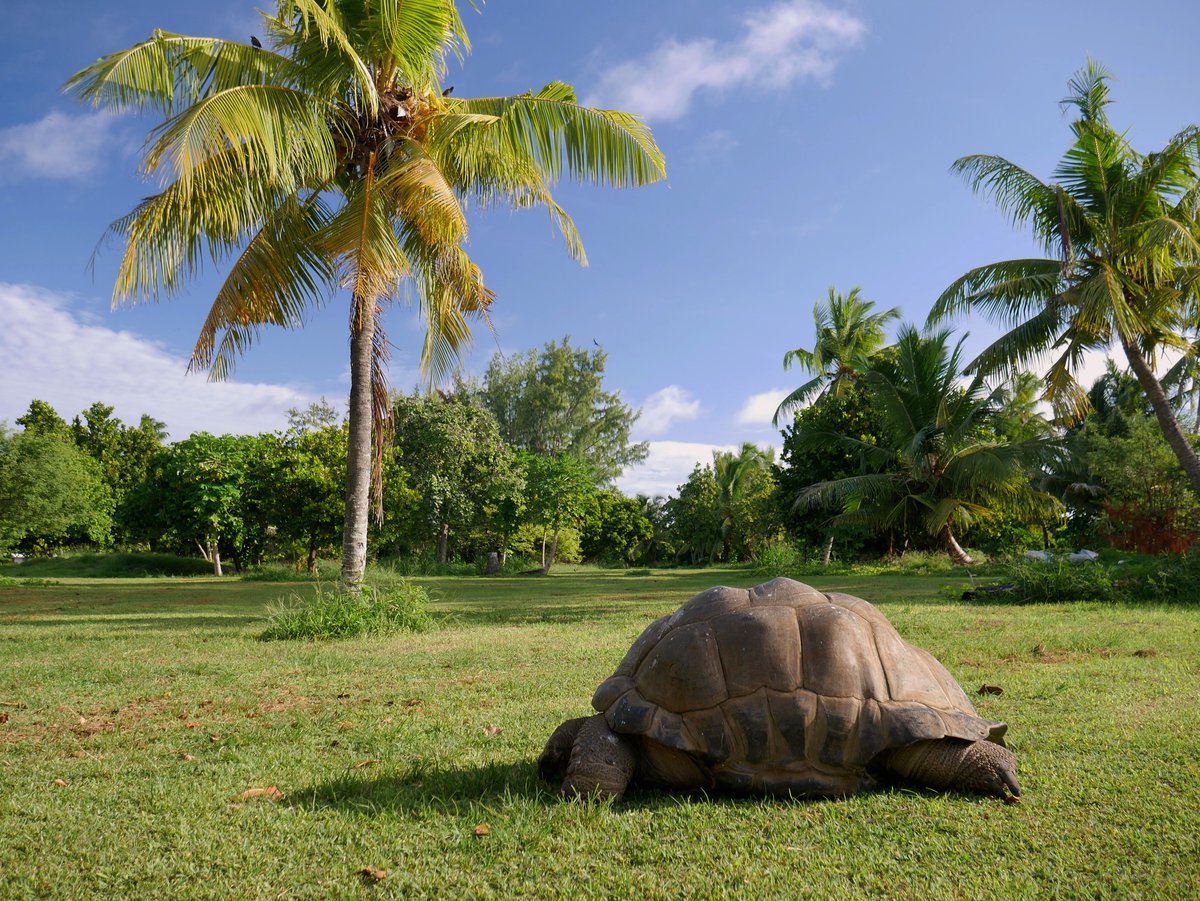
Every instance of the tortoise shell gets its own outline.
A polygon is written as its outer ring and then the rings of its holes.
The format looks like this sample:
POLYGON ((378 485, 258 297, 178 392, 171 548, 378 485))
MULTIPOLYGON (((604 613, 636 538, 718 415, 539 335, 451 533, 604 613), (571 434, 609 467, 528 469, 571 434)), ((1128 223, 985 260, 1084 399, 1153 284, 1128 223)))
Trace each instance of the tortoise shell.
POLYGON ((698 594, 673 613, 654 622, 635 641, 614 674, 600 685, 591 702, 616 732, 643 738, 643 752, 653 759, 658 746, 687 754, 705 767, 717 784, 736 790, 840 795, 871 785, 870 764, 883 752, 921 740, 946 738, 1001 741, 1006 725, 980 718, 961 687, 935 657, 903 640, 883 614, 870 603, 847 594, 822 592, 791 579, 779 578, 748 590, 717 587, 698 594))

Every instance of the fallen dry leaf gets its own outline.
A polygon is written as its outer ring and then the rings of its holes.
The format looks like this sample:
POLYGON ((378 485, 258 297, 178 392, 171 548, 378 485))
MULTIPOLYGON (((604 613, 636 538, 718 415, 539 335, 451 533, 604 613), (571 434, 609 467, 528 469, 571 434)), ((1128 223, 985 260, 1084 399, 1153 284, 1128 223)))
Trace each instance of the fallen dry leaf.
POLYGON ((10 716, 9 712, 0 712, 0 724, 3 724, 9 722, 10 716))
POLYGON ((485 822, 481 822, 474 827, 473 834, 478 837, 490 835, 490 826, 485 822))
POLYGON ((189 729, 195 729, 200 727, 200 724, 197 722, 187 722, 185 727, 189 729))
POLYGON ((67 783, 62 778, 57 778, 53 780, 52 784, 58 786, 65 786, 67 783))
POLYGON ((999 695, 1003 694, 1003 689, 999 686, 987 684, 982 684, 978 690, 978 694, 983 695, 999 695))
POLYGON ((81 759, 86 758, 87 754, 81 750, 77 750, 72 752, 70 756, 75 759, 81 759))
POLYGON ((215 743, 221 741, 222 736, 219 734, 210 734, 209 738, 210 742, 215 743))
POLYGON ((232 797, 231 800, 240 801, 245 801, 257 798, 262 798, 273 801, 279 801, 285 796, 276 786, 272 785, 264 788, 252 788, 232 797))
POLYGON ((192 761, 195 759, 193 755, 185 752, 180 755, 180 759, 186 761, 192 761))
POLYGON ((403 704, 406 707, 414 707, 419 706, 423 704, 423 700, 419 698, 409 698, 404 701, 403 704))
POLYGON ((377 759, 366 759, 356 763, 351 766, 352 769, 359 769, 377 764, 381 761, 377 759))
POLYGON ((81 725, 86 723, 86 718, 82 716, 81 715, 78 719, 78 723, 81 725))
POLYGON ((348 731, 353 729, 354 725, 352 722, 343 720, 337 723, 337 728, 342 731, 348 731))
POLYGON ((493 724, 490 724, 482 730, 489 736, 495 736, 501 734, 503 731, 502 727, 497 726, 493 724))
POLYGON ((371 867, 364 867, 357 872, 362 878, 364 882, 369 883, 379 882, 387 878, 389 872, 383 869, 371 867))

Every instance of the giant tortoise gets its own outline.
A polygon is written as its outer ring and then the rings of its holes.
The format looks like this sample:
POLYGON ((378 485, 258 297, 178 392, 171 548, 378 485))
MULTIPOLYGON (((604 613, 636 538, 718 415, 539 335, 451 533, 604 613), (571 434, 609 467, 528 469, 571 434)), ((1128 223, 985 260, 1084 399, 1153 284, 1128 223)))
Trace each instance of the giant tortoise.
POLYGON ((653 622, 637 638, 613 675, 600 685, 591 701, 597 715, 567 720, 552 734, 538 762, 541 777, 561 784, 562 795, 621 798, 630 783, 682 790, 714 790, 781 795, 844 796, 875 785, 878 779, 901 778, 933 788, 975 791, 1015 801, 1019 794, 1014 755, 1002 743, 1007 724, 981 719, 959 685, 935 657, 903 640, 883 614, 867 601, 837 592, 824 593, 791 579, 779 578, 748 590, 717 587, 698 594, 670 615, 653 622))

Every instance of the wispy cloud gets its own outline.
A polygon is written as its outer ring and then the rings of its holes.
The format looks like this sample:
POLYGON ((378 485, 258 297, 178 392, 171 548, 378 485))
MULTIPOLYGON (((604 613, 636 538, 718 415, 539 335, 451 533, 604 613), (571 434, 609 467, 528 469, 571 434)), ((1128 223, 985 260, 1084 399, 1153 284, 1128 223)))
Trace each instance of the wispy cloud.
POLYGON ((713 450, 735 450, 733 446, 671 441, 650 442, 647 459, 642 463, 632 467, 616 480, 617 487, 629 497, 638 494, 668 496, 676 494, 678 486, 683 484, 697 464, 711 464, 713 450))
POLYGON ((770 425, 778 406, 790 392, 788 389, 771 389, 771 390, 753 395, 745 400, 736 417, 737 425, 770 425))
POLYGON ((682 42, 671 37, 641 59, 622 62, 606 71, 585 103, 629 110, 648 119, 665 120, 679 119, 687 113, 698 91, 724 92, 748 87, 782 89, 804 79, 827 84, 843 54, 858 43, 867 30, 865 22, 851 14, 814 0, 787 0, 743 17, 741 35, 724 43, 708 36, 682 42))
POLYGON ((234 382, 210 383, 201 375, 185 375, 186 360, 171 355, 156 344, 136 334, 86 322, 84 317, 70 310, 67 299, 38 287, 0 283, 0 386, 0 419, 11 423, 25 412, 32 398, 44 399, 68 419, 97 400, 115 406, 116 415, 128 423, 136 423, 144 412, 166 423, 173 439, 179 440, 200 429, 218 433, 256 433, 286 427, 286 410, 292 407, 303 407, 317 399, 314 395, 288 386, 234 382))
POLYGON ((108 148, 115 144, 117 119, 103 113, 69 115, 52 110, 36 122, 11 126, 0 130, 0 176, 9 180, 19 177, 71 180, 81 179, 91 175, 103 162, 108 148))
POLYGON ((677 385, 670 385, 649 396, 641 407, 641 414, 635 427, 639 434, 647 436, 660 435, 666 432, 672 424, 678 421, 687 421, 696 419, 702 413, 702 406, 699 400, 695 398, 685 389, 677 385))

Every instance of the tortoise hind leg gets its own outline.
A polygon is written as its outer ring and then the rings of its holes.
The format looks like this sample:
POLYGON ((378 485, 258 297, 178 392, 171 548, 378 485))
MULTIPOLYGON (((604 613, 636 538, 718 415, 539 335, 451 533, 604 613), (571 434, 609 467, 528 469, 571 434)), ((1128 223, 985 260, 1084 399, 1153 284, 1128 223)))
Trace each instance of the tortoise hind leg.
POLYGON ((575 797, 620 800, 633 776, 636 768, 636 755, 632 741, 611 730, 602 714, 586 718, 579 729, 574 742, 560 792, 565 797, 575 797))

